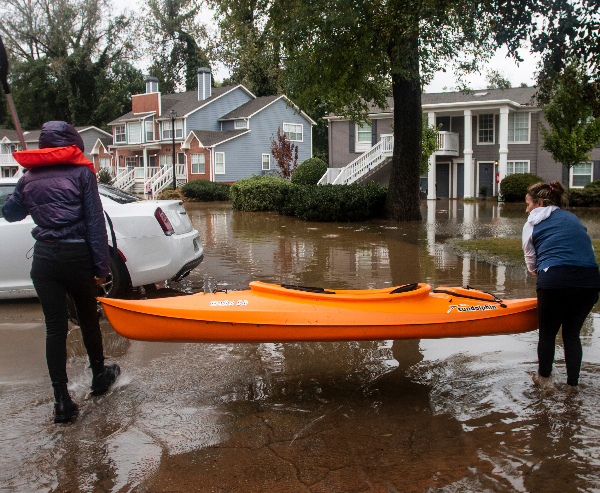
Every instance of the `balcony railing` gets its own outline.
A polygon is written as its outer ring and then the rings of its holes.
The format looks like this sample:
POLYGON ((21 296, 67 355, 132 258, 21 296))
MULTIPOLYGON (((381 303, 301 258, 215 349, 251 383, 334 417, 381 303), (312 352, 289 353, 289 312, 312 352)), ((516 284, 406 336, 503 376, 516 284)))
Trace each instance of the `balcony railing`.
POLYGON ((434 153, 437 155, 442 155, 459 156, 459 134, 454 132, 440 131, 437 138, 438 150, 434 153))

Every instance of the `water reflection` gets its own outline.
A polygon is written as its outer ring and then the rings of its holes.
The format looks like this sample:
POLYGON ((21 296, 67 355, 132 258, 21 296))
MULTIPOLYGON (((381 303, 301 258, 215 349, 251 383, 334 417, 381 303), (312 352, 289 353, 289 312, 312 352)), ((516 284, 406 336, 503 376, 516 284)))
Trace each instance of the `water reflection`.
MULTIPOLYGON (((557 351, 554 391, 544 393, 533 388, 527 374, 536 368, 536 333, 463 339, 274 344, 159 344, 124 340, 104 322, 103 329, 108 356, 125 369, 118 385, 107 397, 85 399, 91 375, 77 329, 69 337, 69 370, 71 390, 81 407, 81 417, 69 427, 51 425, 52 399, 43 358, 44 330, 38 303, 0 304, 0 357, 0 412, 5 418, 0 426, 0 484, 15 491, 305 491, 420 491, 424 492, 487 491, 593 491, 600 488, 600 386, 600 349, 595 329, 600 320, 595 312, 586 322, 582 334, 584 353, 580 395, 566 394, 562 348, 557 351)), ((306 223, 272 213, 232 212, 229 204, 190 204, 187 211, 203 239, 206 260, 175 288, 190 292, 222 287, 245 290, 251 280, 353 289, 377 288, 419 281, 440 285, 470 285, 508 298, 535 296, 535 283, 522 266, 484 263, 476 254, 459 257, 446 243, 449 239, 520 235, 526 217, 522 205, 428 201, 423 203, 423 223, 411 224, 374 221, 358 223, 306 223)), ((593 237, 600 237, 598 214, 587 211, 581 217, 593 237)))

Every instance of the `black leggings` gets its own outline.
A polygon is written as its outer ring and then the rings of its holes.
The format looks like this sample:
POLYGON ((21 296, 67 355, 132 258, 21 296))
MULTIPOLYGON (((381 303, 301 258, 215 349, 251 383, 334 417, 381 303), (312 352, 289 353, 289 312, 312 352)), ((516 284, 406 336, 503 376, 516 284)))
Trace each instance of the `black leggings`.
POLYGON ((75 303, 82 333, 83 341, 87 351, 91 367, 96 371, 102 371, 104 358, 101 332, 98 319, 93 264, 88 247, 85 242, 51 242, 37 241, 34 248, 31 277, 41 303, 46 323, 46 356, 50 377, 53 384, 67 383, 66 363, 67 359, 66 342, 68 330, 68 316, 66 304, 66 293, 70 292, 75 303))
POLYGON ((564 288, 560 289, 537 289, 539 330, 538 354, 539 362, 539 375, 548 378, 551 374, 555 351, 555 341, 558 331, 562 324, 562 333, 567 371, 567 384, 574 386, 578 385, 579 376, 582 358, 582 347, 579 335, 582 326, 587 316, 599 298, 597 289, 587 288, 564 288))

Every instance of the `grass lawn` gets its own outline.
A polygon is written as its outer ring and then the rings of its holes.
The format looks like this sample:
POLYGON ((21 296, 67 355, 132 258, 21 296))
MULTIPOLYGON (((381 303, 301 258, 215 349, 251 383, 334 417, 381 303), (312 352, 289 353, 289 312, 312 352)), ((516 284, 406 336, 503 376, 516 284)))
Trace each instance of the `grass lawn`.
MULTIPOLYGON (((464 251, 477 252, 490 257, 494 257, 498 260, 525 265, 523 252, 521 246, 521 238, 484 238, 480 239, 453 241, 453 245, 464 251)), ((595 252, 596 260, 600 265, 600 240, 592 240, 595 252)))

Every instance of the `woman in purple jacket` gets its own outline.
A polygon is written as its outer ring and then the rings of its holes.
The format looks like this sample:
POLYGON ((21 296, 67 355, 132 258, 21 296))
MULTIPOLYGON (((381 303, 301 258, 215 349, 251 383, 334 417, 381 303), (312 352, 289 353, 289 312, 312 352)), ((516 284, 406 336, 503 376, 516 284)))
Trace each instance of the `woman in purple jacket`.
POLYGON ((577 389, 582 358, 582 347, 579 334, 584 321, 597 301, 600 287, 600 274, 591 241, 586 229, 575 215, 560 208, 565 202, 563 185, 556 181, 551 184, 539 183, 529 186, 526 197, 528 219, 523 229, 522 242, 527 268, 537 279, 539 334, 538 350, 539 368, 533 379, 536 384, 544 386, 548 383, 554 361, 556 336, 561 326, 567 372, 567 386, 577 389))
MULTIPOLYGON (((97 311, 96 296, 97 286, 104 282, 109 272, 109 250, 103 210, 98 191, 96 177, 90 167, 72 164, 54 164, 34 167, 20 179, 14 191, 3 206, 3 216, 10 222, 23 220, 29 213, 37 226, 31 232, 36 241, 33 252, 31 277, 42 306, 46 323, 46 357, 55 398, 54 423, 69 422, 78 412, 78 407, 70 398, 67 387, 66 363, 67 359, 66 342, 68 330, 68 316, 65 293, 70 293, 75 303, 84 342, 93 374, 91 391, 95 396, 106 392, 119 375, 121 369, 115 364, 105 366, 102 340, 97 311)), ((69 124, 57 120, 43 124, 39 140, 39 149, 75 146, 83 153, 84 147, 80 134, 69 124)), ((43 154, 39 153, 40 164, 45 164, 43 154)), ((26 151, 34 156, 36 151, 26 151)))

